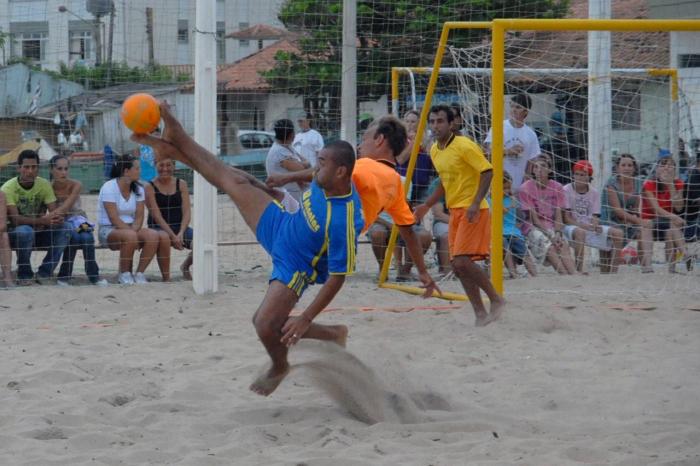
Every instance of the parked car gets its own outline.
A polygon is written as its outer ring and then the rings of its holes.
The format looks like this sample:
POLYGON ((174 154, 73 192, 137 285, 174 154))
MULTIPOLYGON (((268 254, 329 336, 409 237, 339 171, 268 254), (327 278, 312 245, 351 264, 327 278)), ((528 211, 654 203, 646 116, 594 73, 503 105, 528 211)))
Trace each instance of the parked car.
POLYGON ((273 132, 253 130, 239 130, 238 133, 240 143, 243 149, 262 149, 271 147, 274 144, 275 136, 273 132))

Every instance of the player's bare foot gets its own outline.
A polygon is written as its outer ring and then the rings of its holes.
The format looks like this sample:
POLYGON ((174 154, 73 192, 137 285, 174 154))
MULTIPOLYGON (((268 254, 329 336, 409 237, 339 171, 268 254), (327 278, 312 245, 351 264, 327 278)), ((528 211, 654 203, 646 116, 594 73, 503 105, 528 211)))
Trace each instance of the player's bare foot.
POLYGON ((475 326, 478 327, 482 327, 488 325, 489 322, 490 324, 489 318, 489 314, 484 311, 476 314, 475 326))
POLYGON ((339 325, 338 328, 338 336, 335 340, 335 343, 344 348, 346 347, 347 338, 348 334, 348 327, 344 325, 339 325))
POLYGON ((289 365, 282 367, 277 367, 273 366, 267 371, 259 376, 250 386, 250 390, 262 396, 267 396, 274 392, 289 372, 289 365))
POLYGON ((487 322, 483 325, 487 325, 492 322, 499 320, 501 317, 506 304, 506 300, 501 299, 498 301, 493 301, 491 304, 490 311, 487 317, 487 322))

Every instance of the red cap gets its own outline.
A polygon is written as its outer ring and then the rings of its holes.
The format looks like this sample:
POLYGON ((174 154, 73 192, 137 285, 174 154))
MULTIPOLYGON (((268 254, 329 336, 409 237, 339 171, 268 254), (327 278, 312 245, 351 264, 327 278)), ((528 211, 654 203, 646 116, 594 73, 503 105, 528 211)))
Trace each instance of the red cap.
POLYGON ((593 168, 591 164, 588 160, 578 160, 573 166, 573 172, 580 171, 584 171, 590 176, 594 175, 593 174, 593 168))

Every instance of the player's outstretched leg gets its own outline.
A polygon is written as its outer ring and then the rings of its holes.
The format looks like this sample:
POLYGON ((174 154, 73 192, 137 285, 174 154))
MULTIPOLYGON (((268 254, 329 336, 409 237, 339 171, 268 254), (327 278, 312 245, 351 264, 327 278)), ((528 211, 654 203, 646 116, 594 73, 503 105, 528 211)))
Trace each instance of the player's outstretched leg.
POLYGON ((201 174, 210 183, 228 194, 237 206, 247 224, 255 233, 259 219, 273 198, 267 192, 268 188, 249 174, 227 165, 193 140, 171 113, 166 103, 161 105, 161 115, 166 125, 161 139, 150 135, 133 135, 132 140, 153 147, 158 158, 171 158, 185 163, 201 174))

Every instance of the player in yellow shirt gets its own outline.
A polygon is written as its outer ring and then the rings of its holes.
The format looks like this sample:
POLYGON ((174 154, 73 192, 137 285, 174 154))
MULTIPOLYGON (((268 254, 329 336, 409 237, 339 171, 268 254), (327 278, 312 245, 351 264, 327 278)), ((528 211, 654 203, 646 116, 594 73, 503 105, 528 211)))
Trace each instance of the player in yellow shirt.
POLYGON ((415 213, 416 219, 420 220, 443 195, 450 212, 449 235, 450 256, 454 273, 459 278, 475 312, 477 326, 483 326, 499 319, 506 301, 496 291, 487 274, 474 261, 487 259, 490 251, 490 219, 489 206, 485 200, 493 175, 492 167, 477 144, 466 137, 455 135, 450 129, 453 118, 452 110, 444 104, 431 107, 429 118, 430 128, 435 138, 435 142, 431 148, 431 156, 433 164, 439 175, 440 184, 422 205, 416 206, 415 213), (480 290, 486 293, 491 303, 489 313, 482 302, 480 290))

